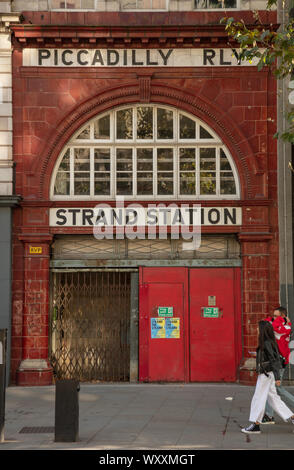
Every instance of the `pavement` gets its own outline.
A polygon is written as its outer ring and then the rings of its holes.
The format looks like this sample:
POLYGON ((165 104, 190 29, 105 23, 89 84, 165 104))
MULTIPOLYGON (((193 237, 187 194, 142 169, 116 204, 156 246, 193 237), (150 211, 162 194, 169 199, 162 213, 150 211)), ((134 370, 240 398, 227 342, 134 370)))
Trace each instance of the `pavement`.
MULTIPOLYGON (((294 450, 294 426, 284 422, 277 416, 275 425, 263 425, 261 435, 246 435, 240 432, 241 427, 248 424, 249 409, 254 387, 235 384, 103 384, 87 384, 81 383, 79 395, 79 441, 70 443, 54 442, 55 400, 55 386, 35 387, 7 387, 6 392, 6 416, 4 432, 4 442, 0 444, 0 450, 127 450, 176 450, 180 452, 184 449, 197 450, 294 450), (30 433, 24 433, 24 428, 32 428, 30 433)), ((294 386, 287 389, 294 394, 294 386)))

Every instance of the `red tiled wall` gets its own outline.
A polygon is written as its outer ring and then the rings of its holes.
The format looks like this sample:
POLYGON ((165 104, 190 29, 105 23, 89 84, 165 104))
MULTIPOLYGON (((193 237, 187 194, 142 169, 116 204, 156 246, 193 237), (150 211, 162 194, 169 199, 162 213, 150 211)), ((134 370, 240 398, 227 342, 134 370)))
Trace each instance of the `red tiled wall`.
MULTIPOLYGON (((94 103, 93 111, 101 109, 100 96, 107 96, 103 107, 140 101, 138 74, 136 69, 96 70, 74 69, 60 70, 52 69, 22 68, 22 54, 20 48, 15 48, 13 55, 14 149, 16 179, 15 192, 23 197, 22 207, 14 211, 13 298, 12 339, 12 382, 15 382, 16 370, 23 358, 46 358, 48 346, 49 251, 52 232, 48 226, 49 191, 50 173, 48 166, 52 169, 62 143, 63 131, 66 139, 68 129, 77 130, 84 122, 82 116, 78 122, 70 118, 81 109, 87 109, 87 103, 94 103), (47 257, 36 259, 27 255, 30 234, 40 235, 39 247, 43 237, 49 237, 43 246, 47 257), (123 91, 129 86, 135 90, 130 98, 123 91), (51 167, 46 158, 49 148, 52 160, 51 167)), ((194 112, 210 126, 218 131, 234 157, 240 174, 242 186, 243 225, 240 229, 240 238, 242 245, 243 275, 242 293, 244 358, 250 357, 250 353, 256 346, 257 337, 256 328, 258 323, 279 301, 278 254, 277 175, 275 131, 276 113, 276 80, 265 71, 259 72, 249 67, 233 67, 229 69, 211 68, 171 70, 150 69, 151 83, 151 101, 156 102, 155 90, 167 88, 161 102, 175 106, 184 106, 186 111, 194 112), (180 101, 179 96, 186 96, 190 99, 180 101), (269 238, 263 239, 263 233, 270 233, 269 238), (214 119, 214 114, 219 118, 217 124, 214 119)), ((253 375, 243 370, 241 377, 244 382, 252 380, 253 375)), ((90 111, 84 115, 85 121, 90 115, 90 111)))

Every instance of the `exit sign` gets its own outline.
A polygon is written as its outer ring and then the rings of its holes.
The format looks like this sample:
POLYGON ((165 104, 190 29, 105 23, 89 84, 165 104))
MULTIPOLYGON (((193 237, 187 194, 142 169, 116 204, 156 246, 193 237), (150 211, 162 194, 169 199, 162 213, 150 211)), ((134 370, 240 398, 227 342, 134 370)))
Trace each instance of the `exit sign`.
POLYGON ((173 307, 158 307, 158 316, 167 317, 172 317, 173 315, 173 307))
POLYGON ((219 316, 219 308, 217 307, 203 307, 202 310, 202 314, 204 318, 218 318, 219 316))

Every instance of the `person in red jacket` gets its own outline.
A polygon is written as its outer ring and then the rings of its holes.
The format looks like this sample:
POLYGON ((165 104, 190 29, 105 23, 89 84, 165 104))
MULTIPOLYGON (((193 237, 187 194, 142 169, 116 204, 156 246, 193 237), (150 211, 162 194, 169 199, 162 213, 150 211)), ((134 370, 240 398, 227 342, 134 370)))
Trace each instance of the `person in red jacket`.
MULTIPOLYGON (((274 311, 273 318, 269 315, 264 319, 268 321, 272 324, 282 363, 282 367, 280 371, 281 381, 281 385, 277 387, 277 391, 281 398, 286 400, 294 407, 294 396, 285 389, 282 385, 282 380, 286 367, 289 363, 290 354, 290 350, 289 346, 291 331, 291 323, 289 318, 287 314, 287 310, 283 307, 279 307, 274 311)), ((265 414, 262 421, 263 424, 274 424, 273 410, 267 402, 266 405, 265 414)))

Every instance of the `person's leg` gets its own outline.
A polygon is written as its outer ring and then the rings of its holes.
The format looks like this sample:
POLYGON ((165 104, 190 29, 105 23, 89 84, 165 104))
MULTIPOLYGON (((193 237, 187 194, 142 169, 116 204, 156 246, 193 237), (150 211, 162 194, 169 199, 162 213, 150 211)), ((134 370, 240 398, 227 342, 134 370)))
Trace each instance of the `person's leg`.
POLYGON ((294 416, 293 412, 286 406, 286 405, 278 394, 276 388, 274 378, 273 381, 271 381, 268 393, 268 398, 269 404, 280 417, 285 421, 294 416))
POLYGON ((249 420, 250 422, 259 423, 261 422, 264 415, 266 402, 268 396, 269 390, 271 384, 274 379, 272 373, 268 373, 268 377, 264 374, 258 375, 254 396, 253 397, 251 403, 250 415, 249 420))
POLYGON ((265 410, 265 414, 269 417, 273 417, 274 412, 272 407, 269 404, 268 399, 266 402, 265 410))
MULTIPOLYGON (((269 400, 267 400, 265 410, 265 414, 269 417, 273 417, 274 412, 273 408, 269 405, 269 400)), ((284 369, 282 369, 280 370, 281 382, 284 373, 284 369)), ((278 395, 279 394, 280 394, 279 390, 280 388, 281 387, 276 387, 278 395)))
MULTIPOLYGON (((294 396, 284 388, 282 384, 280 385, 282 386, 277 386, 276 389, 279 396, 285 401, 286 399, 287 404, 291 404, 289 405, 294 408, 294 396)), ((281 383, 285 370, 286 369, 281 369, 280 373, 281 375, 281 383)))

